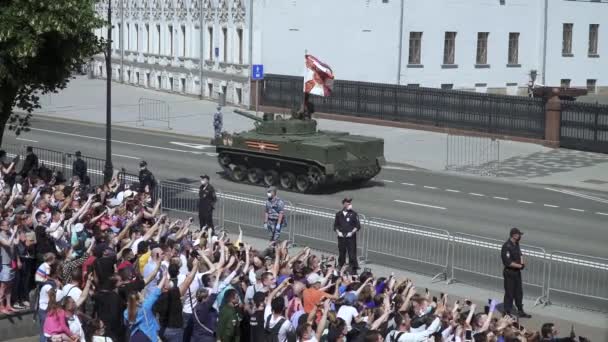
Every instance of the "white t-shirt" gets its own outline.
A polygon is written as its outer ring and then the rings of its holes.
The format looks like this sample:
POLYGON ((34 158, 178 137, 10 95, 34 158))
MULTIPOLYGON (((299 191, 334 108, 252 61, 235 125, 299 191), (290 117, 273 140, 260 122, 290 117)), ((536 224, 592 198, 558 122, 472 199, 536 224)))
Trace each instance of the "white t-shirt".
POLYGON ((71 284, 67 284, 63 287, 62 292, 65 297, 66 295, 70 297, 76 302, 80 297, 82 293, 82 290, 75 285, 71 284))
POLYGON ((133 250, 134 255, 137 255, 138 253, 138 246, 140 242, 144 240, 143 237, 139 237, 141 238, 136 239, 131 246, 132 252, 133 250))
MULTIPOLYGON (((47 310, 49 301, 48 292, 51 288, 51 284, 46 284, 41 288, 39 298, 39 309, 42 310, 47 310)), ((63 293, 61 289, 57 288, 56 294, 56 298, 60 298, 63 297, 63 293)))
MULTIPOLYGON (((182 299, 183 305, 183 312, 188 314, 192 314, 192 308, 197 305, 196 293, 202 285, 201 278, 206 272, 197 272, 194 279, 189 287, 189 291, 186 292, 182 299)), ((187 277, 187 275, 179 274, 177 278, 178 280, 178 286, 181 286, 187 277)))
MULTIPOLYGON (((73 335, 75 335, 79 336, 79 341, 82 342, 86 342, 84 330, 83 331, 82 325, 79 319, 77 314, 75 314, 71 317, 67 319, 68 325, 69 328, 73 335)), ((71 297, 71 292, 69 296, 71 297)))
MULTIPOLYGON (((292 325, 289 320, 282 316, 277 317, 276 320, 272 315, 269 325, 269 329, 272 329, 281 319, 285 319, 285 320, 278 333, 278 338, 279 342, 283 342, 287 341, 287 333, 294 330, 292 325)), ((272 314, 271 306, 267 304, 265 308, 264 315, 265 319, 263 323, 266 328, 266 321, 272 314)))
POLYGON ((348 330, 349 332, 352 328, 352 323, 353 319, 357 317, 359 314, 356 308, 352 306, 348 305, 342 305, 338 311, 337 316, 338 318, 342 318, 345 322, 348 330))

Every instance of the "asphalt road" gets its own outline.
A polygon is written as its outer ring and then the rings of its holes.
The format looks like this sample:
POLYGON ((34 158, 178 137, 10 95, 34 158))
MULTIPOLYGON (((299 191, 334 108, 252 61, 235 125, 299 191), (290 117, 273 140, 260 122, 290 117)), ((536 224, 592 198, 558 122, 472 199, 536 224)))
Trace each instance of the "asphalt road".
MULTIPOLYGON (((279 195, 292 202, 338 209, 342 198, 347 194, 354 196, 354 208, 369 218, 376 217, 503 240, 507 238, 509 227, 517 226, 525 232, 524 243, 545 247, 547 251, 557 250, 608 258, 608 233, 608 200, 600 201, 555 191, 561 189, 535 185, 425 171, 406 166, 388 166, 378 177, 363 188, 335 190, 324 194, 307 195, 283 192, 279 195)), ((137 171, 139 159, 145 159, 157 178, 183 182, 196 182, 200 174, 210 174, 215 187, 222 190, 262 196, 266 193, 261 187, 234 183, 221 177, 213 147, 208 145, 208 141, 197 138, 118 127, 113 128, 113 160, 115 168, 123 166, 128 170, 137 171)), ((5 132, 4 143, 31 144, 38 147, 71 152, 79 149, 84 155, 101 158, 105 156, 105 126, 79 122, 69 122, 38 116, 32 123, 32 131, 19 137, 5 132)))

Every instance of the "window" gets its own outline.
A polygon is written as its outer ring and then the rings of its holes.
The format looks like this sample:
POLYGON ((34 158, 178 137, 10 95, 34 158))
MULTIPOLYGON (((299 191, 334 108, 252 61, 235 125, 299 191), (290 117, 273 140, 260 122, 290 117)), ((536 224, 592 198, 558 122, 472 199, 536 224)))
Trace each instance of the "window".
POLYGON ((508 59, 508 64, 511 65, 516 65, 520 63, 518 63, 519 43, 519 39, 520 33, 512 32, 509 35, 508 59))
POLYGON ((213 29, 212 27, 208 27, 209 45, 209 59, 212 60, 213 60, 213 52, 214 54, 213 47, 213 29))
MULTIPOLYGON (((159 54, 161 53, 161 30, 160 25, 156 25, 156 29, 157 43, 157 49, 156 53, 159 54)), ((159 83, 160 85, 160 82, 159 83)))
POLYGON ((126 50, 131 50, 130 37, 130 25, 128 22, 126 25, 126 35, 127 39, 126 46, 126 50))
POLYGON ((448 65, 454 64, 455 62, 455 46, 456 32, 445 32, 444 47, 444 49, 443 64, 448 65))
MULTIPOLYGON (((243 64, 243 30, 239 28, 235 31, 237 32, 238 46, 238 62, 239 64, 243 64)), ((240 104, 240 100, 238 103, 240 104)))
POLYGON ((453 88, 453 84, 441 84, 441 89, 448 90, 454 89, 453 88))
POLYGON ((140 76, 139 72, 136 72, 135 75, 135 83, 138 84, 140 83, 140 76))
POLYGON ((185 92, 186 90, 186 82, 185 78, 181 78, 180 81, 180 92, 185 92))
POLYGON ((569 79, 561 79, 560 86, 563 88, 569 88, 570 86, 571 80, 569 79))
POLYGON ((240 88, 235 88, 236 94, 236 104, 242 104, 242 89, 240 88))
POLYGON ((162 88, 162 84, 161 80, 162 82, 161 76, 157 76, 157 88, 161 89, 162 88))
POLYGON ((227 62, 228 49, 228 37, 227 28, 223 27, 225 28, 222 28, 223 44, 223 61, 226 62, 227 62))
POLYGON ((150 87, 150 74, 148 71, 146 74, 146 87, 150 87))
POLYGON ((186 30, 185 26, 182 25, 181 28, 181 56, 185 57, 186 55, 186 30))
POLYGON ((173 77, 169 77, 169 90, 173 91, 173 77))
POLYGON ((573 28, 573 24, 571 23, 564 23, 563 26, 563 33, 562 54, 564 56, 571 56, 572 54, 572 42, 573 28))
POLYGON ((420 84, 415 84, 411 83, 413 84, 407 84, 407 87, 414 88, 419 88, 420 86, 420 84))
POLYGON ((118 40, 118 48, 121 49, 122 47, 123 42, 120 38, 122 33, 122 27, 120 23, 118 25, 118 31, 117 33, 118 37, 117 42, 118 40))
POLYGON ((597 56, 598 54, 598 42, 599 28, 599 24, 590 24, 589 27, 589 40, 588 55, 591 56, 597 56))
POLYGON ((134 49, 135 51, 139 51, 139 28, 138 24, 135 24, 135 44, 134 49))
POLYGON ((149 28, 149 24, 145 24, 145 31, 146 47, 145 52, 149 53, 150 51, 150 37, 149 28))
POLYGON ((489 33, 487 32, 478 32, 477 43, 477 45, 476 64, 481 65, 486 65, 487 63, 487 57, 488 39, 489 33))
POLYGON ((169 45, 170 49, 169 50, 169 54, 170 56, 174 56, 174 52, 173 31, 173 26, 171 25, 168 26, 169 38, 169 45))
POLYGON ((207 87, 208 89, 208 95, 209 97, 213 97, 213 85, 212 83, 208 83, 207 87))
POLYGON ((422 32, 410 32, 409 45, 409 51, 408 64, 416 65, 421 63, 421 46, 422 32))
POLYGON ((589 94, 595 94, 596 92, 596 80, 594 79, 587 79, 587 89, 589 94))

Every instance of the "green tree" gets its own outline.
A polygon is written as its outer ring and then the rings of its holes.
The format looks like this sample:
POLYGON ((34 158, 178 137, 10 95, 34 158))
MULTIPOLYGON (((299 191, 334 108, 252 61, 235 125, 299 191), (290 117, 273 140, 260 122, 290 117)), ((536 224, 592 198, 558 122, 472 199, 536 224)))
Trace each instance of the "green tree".
POLYGON ((94 33, 94 29, 101 27, 105 23, 96 15, 93 0, 0 0, 0 144, 7 125, 18 134, 29 130, 31 114, 35 108, 40 108, 38 95, 57 91, 66 87, 74 70, 88 61, 90 57, 102 51, 102 42, 94 33), (16 106, 23 114, 12 112, 16 106))

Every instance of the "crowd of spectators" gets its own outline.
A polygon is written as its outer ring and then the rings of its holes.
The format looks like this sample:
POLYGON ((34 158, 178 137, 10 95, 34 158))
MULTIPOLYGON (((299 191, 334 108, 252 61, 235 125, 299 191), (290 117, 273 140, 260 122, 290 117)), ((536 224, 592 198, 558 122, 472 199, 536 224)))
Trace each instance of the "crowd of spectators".
MULTIPOLYGON (((77 175, 69 178, 39 166, 38 161, 27 170, 15 170, 18 159, 10 160, 0 152, 1 192, 0 250, 1 254, 0 287, 0 310, 4 315, 31 308, 40 324, 40 341, 147 341, 194 342, 281 341, 341 341, 454 341, 458 342, 477 341, 556 341, 558 333, 550 322, 537 331, 512 317, 499 315, 495 301, 479 307, 467 299, 452 300, 446 295, 421 291, 407 278, 399 279, 393 275, 379 276, 367 268, 357 275, 345 267, 338 269, 333 259, 323 259, 307 248, 295 253, 288 241, 274 241, 257 250, 245 240, 241 232, 235 240, 219 228, 200 227, 191 220, 172 219, 160 213, 161 199, 155 201, 148 191, 137 186, 127 187, 115 177, 107 184, 95 187, 83 184, 77 175)), ((559 341, 579 341, 578 337, 571 336, 559 341)))

